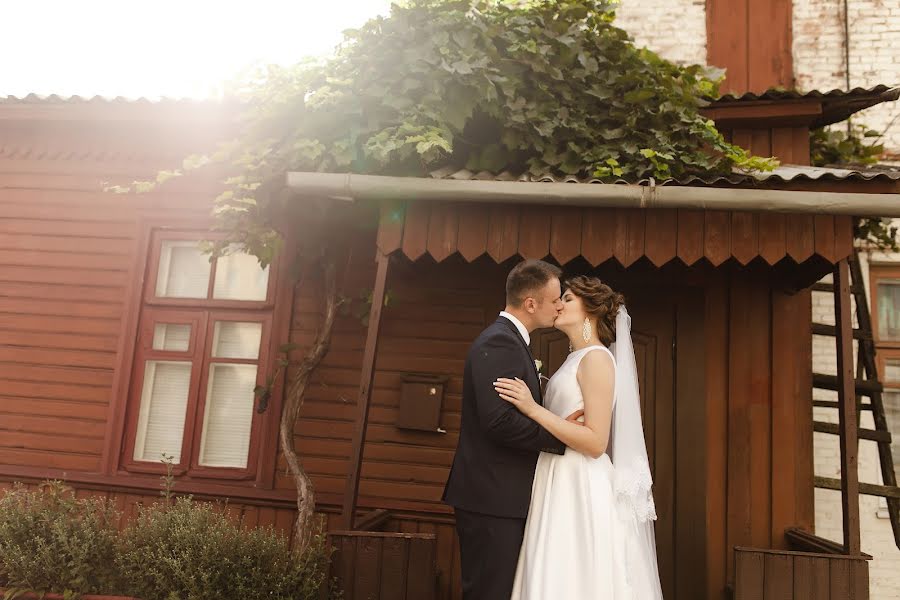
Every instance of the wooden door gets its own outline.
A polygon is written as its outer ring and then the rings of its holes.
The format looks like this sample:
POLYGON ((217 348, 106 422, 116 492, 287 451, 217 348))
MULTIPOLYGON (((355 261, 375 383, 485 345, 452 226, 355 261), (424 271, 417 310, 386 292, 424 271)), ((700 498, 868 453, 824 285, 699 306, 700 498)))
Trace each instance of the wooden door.
MULTIPOLYGON (((628 310, 632 317, 632 336, 639 379, 644 430, 654 483, 654 496, 657 508, 656 536, 660 573, 665 598, 675 599, 675 513, 674 508, 675 486, 674 375, 675 303, 662 301, 642 302, 636 299, 629 301, 628 310)), ((543 362, 542 373, 551 377, 568 355, 568 340, 564 334, 554 329, 545 329, 532 332, 532 350, 536 358, 543 362)), ((643 297, 652 298, 657 295, 651 294, 643 297)))

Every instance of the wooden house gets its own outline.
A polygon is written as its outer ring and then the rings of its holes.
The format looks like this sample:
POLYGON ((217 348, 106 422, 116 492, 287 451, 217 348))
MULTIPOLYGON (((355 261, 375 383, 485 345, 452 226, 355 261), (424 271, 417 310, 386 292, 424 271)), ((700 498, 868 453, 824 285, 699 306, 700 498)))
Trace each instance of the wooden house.
MULTIPOLYGON (((853 203, 866 208, 895 199, 899 183, 886 174, 807 168, 809 126, 837 120, 861 106, 896 98, 896 92, 879 88, 832 95, 784 93, 727 97, 708 109, 727 136, 754 151, 793 164, 766 176, 684 181, 663 186, 623 186, 557 181, 516 181, 513 175, 454 171, 406 181, 286 173, 298 203, 329 197, 357 198, 366 211, 383 207, 377 230, 348 229, 355 252, 342 277, 345 291, 375 290, 368 327, 352 316, 338 318, 330 351, 313 378, 295 435, 297 448, 316 488, 318 507, 332 531, 375 522, 381 531, 411 534, 436 571, 427 589, 440 598, 459 598, 459 573, 452 511, 439 500, 457 440, 463 360, 470 342, 502 307, 504 274, 521 257, 547 257, 571 272, 593 272, 625 293, 632 313, 643 388, 644 422, 654 470, 660 568, 668 599, 718 598, 763 581, 775 592, 803 590, 822 582, 855 587, 866 598, 866 561, 852 535, 853 469, 847 469, 849 558, 822 554, 829 546, 791 528, 813 533, 810 285, 828 272, 838 273, 851 251, 853 203), (780 211, 745 210, 746 195, 778 198, 780 211), (631 198, 633 205, 613 206, 600 192, 631 198), (669 190, 679 190, 679 204, 659 208, 669 190), (379 298, 387 289, 393 300, 381 311, 379 298), (789 554, 818 544, 819 554, 789 554)), ((177 492, 230 500, 227 509, 247 526, 291 527, 295 491, 277 449, 279 392, 266 412, 255 412, 247 392, 270 371, 276 349, 288 340, 302 345, 312 340, 320 319, 320 281, 292 282, 288 260, 276 261, 267 272, 241 257, 210 263, 196 252, 195 242, 208 236, 209 208, 217 182, 190 178, 142 196, 103 194, 100 181, 145 178, 216 139, 226 122, 223 112, 207 105, 25 98, 0 103, 0 483, 64 478, 82 494, 112 497, 126 515, 159 495, 159 451, 177 448, 177 492)), ((345 539, 344 560, 355 547, 359 597, 378 585, 389 548, 364 537, 345 539)), ((551 372, 565 353, 558 333, 536 334, 533 349, 551 372)))
MULTIPOLYGON (((300 204, 316 197, 354 197, 380 218, 377 230, 352 229, 354 257, 341 275, 345 292, 374 291, 368 327, 352 316, 338 318, 330 350, 313 377, 294 439, 330 530, 367 527, 382 533, 335 536, 347 598, 459 598, 459 567, 451 510, 439 501, 458 433, 462 366, 468 344, 503 306, 503 277, 519 257, 545 257, 572 271, 595 273, 625 293, 634 319, 647 438, 654 470, 661 572, 667 599, 867 597, 867 572, 854 519, 855 402, 843 402, 845 544, 814 538, 810 285, 832 271, 846 300, 844 263, 852 248, 851 215, 869 213, 899 191, 889 175, 809 168, 809 130, 898 96, 887 88, 828 93, 766 92, 793 87, 790 2, 707 0, 708 63, 728 68, 727 96, 705 110, 729 139, 760 155, 775 155, 787 166, 762 179, 743 176, 621 187, 552 180, 506 182, 518 175, 450 171, 407 182, 285 174, 300 204), (776 196, 782 212, 746 209, 776 196), (634 202, 617 206, 600 189, 634 202), (378 297, 388 289, 393 299, 383 311, 378 297), (681 204, 654 204, 674 195, 681 204)), ((241 258, 209 264, 193 243, 208 236, 210 200, 217 194, 215 180, 188 178, 143 195, 103 194, 102 183, 148 178, 219 139, 228 127, 227 109, 201 103, 29 98, 0 101, 0 489, 16 481, 67 480, 80 494, 112 497, 126 516, 159 496, 160 451, 177 449, 177 492, 230 501, 226 510, 246 526, 291 527, 296 493, 278 451, 279 386, 266 412, 254 412, 247 389, 266 376, 282 343, 310 343, 321 319, 320 281, 293 282, 289 260, 277 260, 266 273, 241 258)), ((847 302, 839 318, 843 367, 834 385, 852 399, 847 302)), ((534 350, 551 372, 565 350, 553 331, 536 334, 534 350)))

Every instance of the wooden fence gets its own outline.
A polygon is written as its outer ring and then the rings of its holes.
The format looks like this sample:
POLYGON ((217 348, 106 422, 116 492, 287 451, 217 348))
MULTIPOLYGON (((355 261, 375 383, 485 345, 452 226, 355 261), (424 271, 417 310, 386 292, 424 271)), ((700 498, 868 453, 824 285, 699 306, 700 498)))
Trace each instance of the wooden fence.
POLYGON ((336 579, 337 588, 343 592, 343 600, 435 600, 437 585, 435 558, 436 539, 434 534, 416 534, 361 531, 334 531, 326 535, 333 550, 331 568, 331 576, 336 579))
POLYGON ((735 547, 735 600, 869 600, 868 557, 791 551, 769 550, 735 547))

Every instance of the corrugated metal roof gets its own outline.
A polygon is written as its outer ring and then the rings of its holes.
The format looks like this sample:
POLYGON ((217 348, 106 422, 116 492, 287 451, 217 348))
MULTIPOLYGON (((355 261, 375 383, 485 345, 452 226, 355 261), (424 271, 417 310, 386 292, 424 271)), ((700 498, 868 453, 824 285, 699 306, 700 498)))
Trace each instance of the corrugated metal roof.
MULTIPOLYGON (((878 97, 885 101, 900 99, 900 86, 890 86, 882 84, 868 88, 857 87, 850 90, 833 89, 828 91, 814 90, 803 92, 792 90, 771 89, 760 94, 749 92, 740 95, 728 94, 712 100, 713 104, 720 104, 766 100, 810 99, 843 100, 878 97)), ((132 103, 141 104, 176 103, 187 103, 191 104, 217 102, 216 100, 199 100, 187 98, 173 98, 163 97, 150 99, 145 97, 131 98, 119 96, 114 97, 97 95, 88 97, 78 95, 64 96, 53 94, 47 95, 29 94, 23 97, 11 95, 0 97, 0 103, 71 103, 75 104, 92 103, 96 104, 107 103, 132 103)))
POLYGON ((148 105, 171 104, 187 104, 194 105, 201 104, 218 103, 213 100, 199 100, 188 98, 174 98, 162 97, 153 99, 144 97, 132 98, 120 96, 113 97, 97 95, 90 97, 86 97, 78 95, 62 96, 55 94, 46 95, 28 94, 27 96, 21 97, 10 95, 4 97, 0 96, 0 104, 75 104, 79 105, 90 104, 98 105, 111 104, 148 105))
MULTIPOLYGON (((737 170, 730 175, 688 176, 680 179, 660 182, 660 185, 705 185, 728 184, 739 185, 753 182, 778 183, 801 181, 868 181, 879 180, 888 182, 900 180, 900 169, 849 169, 795 165, 781 165, 772 171, 748 174, 737 170)), ((528 173, 517 174, 509 171, 494 173, 487 171, 476 172, 450 167, 446 167, 430 172, 430 177, 438 179, 510 181, 558 183, 603 183, 595 177, 559 176, 550 173, 535 175, 528 173)), ((648 183, 649 179, 635 181, 619 180, 615 183, 648 183)))
POLYGON ((726 94, 715 100, 716 103, 741 102, 761 100, 811 99, 848 99, 854 97, 870 96, 893 95, 891 99, 896 100, 900 94, 900 86, 894 87, 882 84, 868 88, 857 87, 850 90, 833 89, 829 91, 813 90, 806 92, 795 90, 772 89, 760 94, 749 92, 740 95, 726 94))

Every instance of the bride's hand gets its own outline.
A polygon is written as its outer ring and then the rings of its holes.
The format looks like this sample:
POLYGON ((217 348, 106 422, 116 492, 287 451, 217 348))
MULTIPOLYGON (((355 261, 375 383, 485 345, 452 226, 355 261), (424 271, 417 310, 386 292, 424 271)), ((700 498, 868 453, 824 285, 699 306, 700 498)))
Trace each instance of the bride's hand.
POLYGON ((514 405, 518 410, 527 416, 531 416, 540 406, 535 402, 531 392, 527 385, 520 379, 499 378, 495 381, 494 386, 500 397, 514 405))

